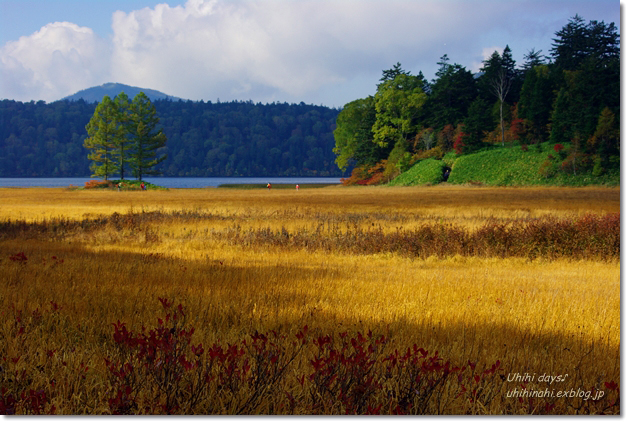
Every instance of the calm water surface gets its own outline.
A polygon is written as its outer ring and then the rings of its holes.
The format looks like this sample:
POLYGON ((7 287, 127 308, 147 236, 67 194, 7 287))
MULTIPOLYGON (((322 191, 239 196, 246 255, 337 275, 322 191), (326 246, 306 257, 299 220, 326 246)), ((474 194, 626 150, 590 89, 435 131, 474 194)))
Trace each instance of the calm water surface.
MULTIPOLYGON (((168 188, 197 188, 216 187, 226 184, 264 184, 268 183, 275 184, 316 184, 320 183, 329 184, 340 183, 340 178, 318 177, 201 177, 197 178, 191 177, 148 177, 143 179, 151 183, 168 188)), ((68 187, 71 185, 83 187, 86 181, 95 179, 87 177, 83 178, 0 178, 0 187, 68 187)))

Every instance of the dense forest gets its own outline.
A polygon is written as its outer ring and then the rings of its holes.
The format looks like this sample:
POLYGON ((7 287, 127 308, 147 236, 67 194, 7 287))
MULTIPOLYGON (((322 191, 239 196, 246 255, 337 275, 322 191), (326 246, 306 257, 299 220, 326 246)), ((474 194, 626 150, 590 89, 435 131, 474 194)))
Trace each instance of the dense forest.
MULTIPOLYGON (((167 144, 158 152, 168 156, 157 168, 166 176, 343 176, 335 163, 333 130, 339 110, 315 105, 281 103, 263 104, 248 102, 204 102, 156 100, 154 104, 159 118, 159 127, 167 136, 167 144)), ((88 151, 82 146, 87 135, 86 127, 96 108, 96 104, 83 101, 33 102, 25 103, 4 99, 0 104, 0 177, 82 177, 91 175, 88 151)))
POLYGON ((557 172, 581 173, 586 171, 598 176, 619 170, 620 136, 620 52, 619 35, 614 24, 594 21, 587 23, 577 15, 555 34, 548 57, 533 49, 525 55, 525 63, 518 68, 508 46, 500 53, 496 51, 484 61, 479 73, 474 74, 459 64, 452 64, 447 54, 441 57, 435 79, 428 83, 421 72, 414 76, 398 63, 392 68, 384 71, 374 95, 348 103, 339 114, 335 132, 337 163, 341 169, 353 168, 352 176, 344 182, 368 185, 388 182, 422 160, 441 159, 446 153, 462 155, 485 149, 507 147, 541 150, 541 143, 550 142, 555 148, 538 171, 548 177, 557 172))

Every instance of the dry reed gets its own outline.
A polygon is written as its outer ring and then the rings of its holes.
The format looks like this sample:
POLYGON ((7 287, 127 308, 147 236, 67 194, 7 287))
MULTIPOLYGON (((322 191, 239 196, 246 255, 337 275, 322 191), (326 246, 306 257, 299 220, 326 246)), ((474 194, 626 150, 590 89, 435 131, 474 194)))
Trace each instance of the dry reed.
POLYGON ((620 209, 618 189, 411 189, 329 188, 294 192, 241 191, 217 189, 130 193, 51 190, 0 190, 0 314, 0 405, 6 413, 107 414, 111 413, 264 414, 414 413, 431 414, 569 414, 618 413, 620 295, 618 245, 611 243, 611 254, 601 255, 576 242, 571 254, 552 254, 544 249, 533 255, 461 252, 409 254, 403 249, 364 249, 361 241, 380 248, 388 237, 410 235, 426 225, 434 228, 452 224, 469 237, 488 226, 530 229, 530 224, 585 225, 594 232, 614 234, 616 226, 599 226, 620 209), (309 231, 313 245, 276 241, 286 237, 288 241, 309 231), (522 392, 554 392, 552 397, 515 396, 522 392), (238 227, 241 234, 252 234, 244 243, 230 235, 238 227), (565 380, 541 381, 540 375, 562 376, 565 380), (154 367, 161 360, 174 360, 170 367, 154 367), (534 380, 514 382, 528 372, 534 380), (331 245, 336 229, 339 244, 331 245), (575 395, 558 398, 558 391, 575 395), (186 348, 169 349, 173 342, 186 348))

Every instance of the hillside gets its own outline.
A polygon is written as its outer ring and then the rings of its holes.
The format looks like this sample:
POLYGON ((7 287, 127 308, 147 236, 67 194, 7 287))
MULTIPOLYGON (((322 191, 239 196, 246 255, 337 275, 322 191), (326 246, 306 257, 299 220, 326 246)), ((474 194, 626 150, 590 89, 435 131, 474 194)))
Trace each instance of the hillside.
POLYGON ((117 95, 122 92, 126 93, 131 99, 140 92, 144 92, 148 96, 151 101, 162 100, 171 100, 176 101, 181 99, 168 95, 156 90, 136 87, 118 83, 106 83, 100 86, 88 88, 80 91, 72 95, 65 97, 60 100, 77 101, 81 99, 88 103, 100 102, 105 95, 107 95, 113 99, 117 95))
MULTIPOLYGON (((477 74, 458 64, 452 63, 446 54, 441 57, 435 79, 428 81, 420 70, 416 75, 403 69, 399 61, 393 68, 384 70, 373 94, 347 103, 339 114, 335 131, 337 162, 341 169, 350 164, 354 167, 350 178, 343 180, 345 184, 372 185, 389 180, 401 170, 406 171, 413 160, 459 153, 449 183, 478 183, 494 185, 580 185, 618 182, 621 118, 620 38, 616 25, 586 20, 576 14, 552 39, 552 49, 548 57, 532 50, 523 63, 516 64, 508 44, 501 52, 496 50, 484 61, 477 74), (498 145, 518 144, 519 139, 528 144, 553 143, 535 147, 493 148, 498 145), (555 146, 565 146, 549 163, 545 162, 555 146), (567 147, 571 142, 579 145, 572 151, 567 147), (491 152, 473 154, 487 149, 491 152)), ((429 172, 439 171, 437 164, 425 161, 394 182, 402 185, 435 183, 429 172)))
POLYGON ((422 160, 417 163, 407 171, 403 173, 388 184, 394 186, 404 186, 427 185, 437 184, 443 181, 443 176, 446 165, 443 161, 431 158, 422 160))
POLYGON ((441 160, 429 159, 418 162, 414 166, 391 181, 390 185, 429 185, 443 182, 442 173, 447 166, 452 167, 447 182, 453 184, 467 184, 497 186, 520 186, 543 185, 572 186, 597 185, 620 185, 619 169, 610 170, 599 176, 594 176, 591 169, 576 169, 575 176, 571 166, 561 166, 564 160, 560 159, 554 149, 554 145, 549 143, 543 143, 536 146, 531 146, 525 151, 520 146, 508 147, 499 147, 471 154, 457 156, 453 153, 449 153, 441 160), (551 155, 553 160, 547 159, 551 155))
MULTIPOLYGON (((161 100, 154 100, 154 104, 163 130, 168 140, 165 148, 159 152, 167 154, 167 159, 157 167, 164 176, 210 177, 219 176, 344 176, 335 163, 333 130, 339 110, 324 107, 304 104, 235 102, 221 103, 161 100)), ((0 101, 0 177, 83 177, 91 175, 86 149, 82 146, 87 134, 85 127, 93 115, 96 105, 81 99, 77 101, 58 101, 48 104, 42 101, 25 103, 9 100, 0 101)))

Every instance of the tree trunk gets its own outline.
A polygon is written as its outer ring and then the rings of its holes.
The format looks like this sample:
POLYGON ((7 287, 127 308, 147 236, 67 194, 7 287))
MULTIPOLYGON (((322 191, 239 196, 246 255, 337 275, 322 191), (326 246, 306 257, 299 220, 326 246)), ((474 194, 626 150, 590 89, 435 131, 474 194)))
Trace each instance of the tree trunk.
POLYGON ((500 118, 501 132, 502 144, 502 148, 505 144, 505 132, 504 128, 503 109, 503 100, 500 99, 500 118))

